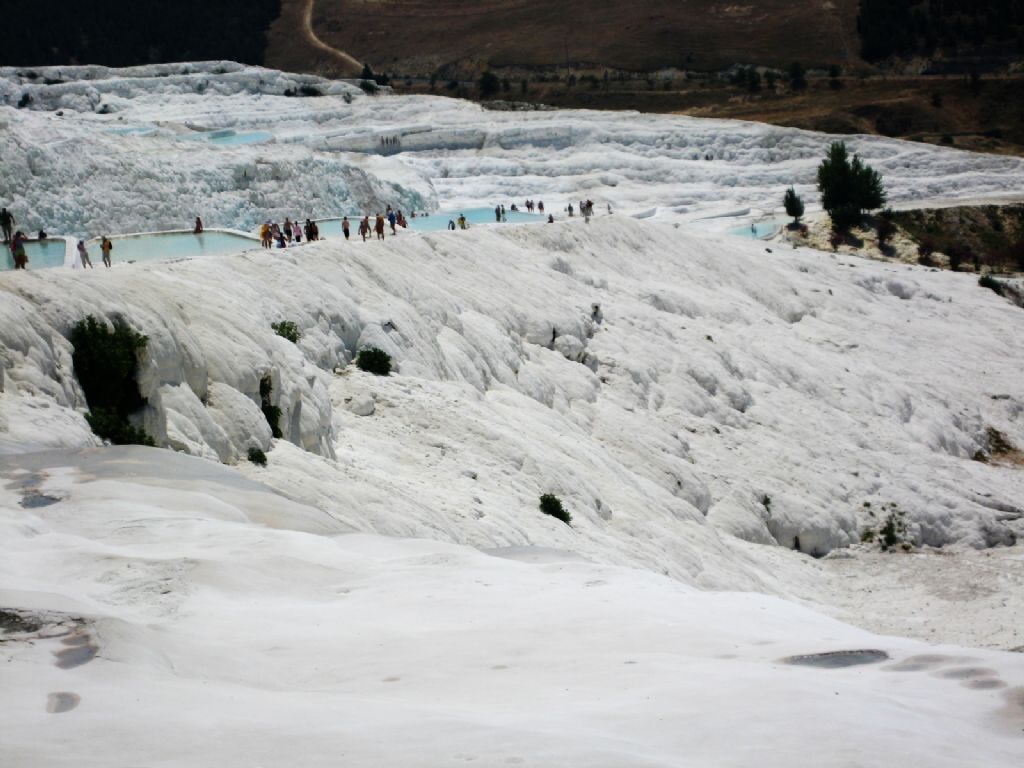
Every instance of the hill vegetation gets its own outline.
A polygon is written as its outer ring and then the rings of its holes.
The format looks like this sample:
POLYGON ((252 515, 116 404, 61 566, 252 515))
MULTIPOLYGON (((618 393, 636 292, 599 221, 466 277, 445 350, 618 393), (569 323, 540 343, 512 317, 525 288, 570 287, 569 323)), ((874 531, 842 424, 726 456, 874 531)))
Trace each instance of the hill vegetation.
POLYGON ((862 38, 862 54, 866 61, 878 61, 891 56, 933 56, 940 51, 946 57, 1020 55, 1024 50, 1024 2, 1020 0, 989 0, 979 3, 974 0, 861 0, 856 26, 862 38))
POLYGON ((155 0, 96 0, 86 3, 75 0, 54 0, 46 3, 17 2, 5 4, 4 19, 6 33, 0 51, 0 65, 27 66, 78 64, 96 64, 118 67, 178 61, 229 60, 254 64, 262 64, 268 26, 280 13, 280 0, 175 0, 174 4, 155 0))

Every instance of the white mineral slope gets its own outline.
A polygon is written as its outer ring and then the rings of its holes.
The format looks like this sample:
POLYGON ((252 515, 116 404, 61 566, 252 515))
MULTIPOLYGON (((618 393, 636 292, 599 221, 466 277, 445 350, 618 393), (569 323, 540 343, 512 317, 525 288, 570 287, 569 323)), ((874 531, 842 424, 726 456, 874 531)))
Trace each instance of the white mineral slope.
MULTIPOLYGON (((833 136, 745 122, 592 111, 489 111, 474 103, 442 97, 365 95, 355 85, 219 62, 113 70, 99 68, 0 69, 0 113, 0 157, 4 157, 0 196, 28 227, 78 235, 175 228, 202 214, 208 226, 247 228, 264 219, 376 212, 387 202, 405 210, 444 209, 541 200, 560 217, 562 207, 586 197, 630 214, 685 219, 779 209, 783 189, 794 183, 813 209, 815 168, 833 136), (201 129, 270 132, 272 143, 220 148, 180 138, 201 129), (284 96, 305 86, 326 94, 316 99, 284 96), (128 128, 148 129, 153 135, 124 136, 109 131, 128 128), (14 107, 29 96, 25 110, 14 107), (399 143, 382 145, 385 136, 399 143)), ((1021 159, 978 154, 876 137, 855 136, 843 138, 884 176, 894 206, 1020 196, 1024 165, 1021 159)))
POLYGON ((267 470, 245 469, 292 498, 327 511, 340 529, 434 538, 482 547, 535 545, 573 550, 599 562, 639 566, 707 587, 800 592, 798 571, 778 573, 772 547, 746 547, 732 537, 820 554, 852 544, 894 507, 906 514, 910 544, 983 547, 1011 543, 1020 531, 1024 485, 1019 470, 970 460, 988 447, 989 427, 1024 445, 1021 310, 962 275, 802 251, 766 253, 762 245, 690 236, 671 225, 614 217, 584 222, 392 238, 381 244, 325 242, 299 248, 167 264, 125 265, 108 271, 11 273, 0 276, 0 332, 5 388, 0 397, 0 423, 16 437, 0 444, 9 453, 30 433, 32 447, 92 446, 70 364, 69 326, 91 312, 106 320, 120 316, 151 338, 139 380, 149 402, 144 424, 161 445, 232 463, 252 445, 272 446, 259 406, 259 381, 269 375, 287 440, 274 441, 267 470), (399 370, 384 380, 346 366, 358 349, 372 344, 390 352, 399 370), (572 529, 537 513, 537 497, 546 491, 561 496, 574 516, 572 529), (297 347, 272 333, 272 321, 294 320, 303 334, 297 347))
POLYGON ((332 522, 318 510, 289 502, 213 462, 146 448, 104 448, 23 457, 4 464, 0 517, 5 556, 0 561, 0 603, 20 616, 20 626, 5 635, 0 666, 0 702, 5 720, 0 751, 5 766, 233 766, 260 765, 429 767, 462 764, 562 767, 779 766, 1019 766, 1024 746, 1024 656, 876 636, 775 598, 753 594, 701 592, 658 574, 587 562, 554 551, 499 557, 436 541, 325 534, 332 522), (828 670, 782 663, 787 656, 874 649, 890 656, 879 663, 828 670))

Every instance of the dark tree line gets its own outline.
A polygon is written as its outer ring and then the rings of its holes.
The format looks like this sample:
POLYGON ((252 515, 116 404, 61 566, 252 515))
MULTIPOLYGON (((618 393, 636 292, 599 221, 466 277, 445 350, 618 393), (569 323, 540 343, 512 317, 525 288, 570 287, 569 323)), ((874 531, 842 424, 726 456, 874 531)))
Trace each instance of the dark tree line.
POLYGON ((860 0, 858 27, 862 43, 862 54, 866 60, 877 61, 892 56, 931 55, 941 49, 944 53, 953 54, 995 43, 1015 43, 1019 48, 1024 45, 1024 0, 860 0))
POLYGON ((122 66, 164 62, 226 59, 253 64, 262 64, 268 27, 280 14, 280 0, 90 0, 21 0, 7 3, 3 14, 4 38, 0 50, 0 65, 30 67, 44 65, 91 64, 122 66))

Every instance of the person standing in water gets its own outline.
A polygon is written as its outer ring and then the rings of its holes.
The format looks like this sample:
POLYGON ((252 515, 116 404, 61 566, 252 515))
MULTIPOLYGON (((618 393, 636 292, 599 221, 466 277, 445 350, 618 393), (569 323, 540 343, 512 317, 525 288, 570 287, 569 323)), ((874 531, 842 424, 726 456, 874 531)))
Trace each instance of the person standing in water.
POLYGON ((27 238, 22 231, 17 231, 11 239, 10 246, 14 262, 14 269, 27 269, 28 257, 25 248, 25 243, 27 238))
POLYGON ((203 224, 199 215, 195 219, 195 223, 193 233, 196 234, 202 234, 204 230, 203 224))
POLYGON ((342 229, 343 235, 346 241, 348 241, 350 236, 350 224, 346 215, 342 221, 342 229))
POLYGON ((16 222, 12 214, 5 208, 0 209, 0 229, 2 227, 4 242, 8 243, 12 242, 12 230, 13 226, 16 222))
POLYGON ((110 240, 105 235, 101 237, 100 247, 102 254, 102 260, 106 268, 111 267, 111 260, 110 251, 112 250, 113 246, 110 240))
POLYGON ((460 229, 465 230, 467 229, 467 222, 466 218, 464 214, 460 214, 458 218, 458 225, 460 229))
POLYGON ((77 246, 77 250, 80 260, 80 262, 83 268, 94 268, 89 257, 84 240, 79 240, 77 246))

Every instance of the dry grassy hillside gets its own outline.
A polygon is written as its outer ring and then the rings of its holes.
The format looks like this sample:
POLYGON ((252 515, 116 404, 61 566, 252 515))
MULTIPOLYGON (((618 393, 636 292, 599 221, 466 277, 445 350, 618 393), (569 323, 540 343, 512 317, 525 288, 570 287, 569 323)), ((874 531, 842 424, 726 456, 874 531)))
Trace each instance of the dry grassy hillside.
MULTIPOLYGON (((372 65, 375 70, 425 75, 446 64, 531 67, 586 63, 641 72, 670 66, 717 70, 739 61, 783 65, 796 58, 815 64, 849 63, 859 57, 855 24, 857 0, 768 0, 723 2, 719 0, 568 0, 547 3, 534 0, 313 0, 312 21, 317 36, 324 42, 372 65)), ((293 25, 282 25, 271 36, 268 64, 276 66, 295 55, 285 49, 294 44, 293 25)), ((310 0, 284 0, 282 18, 296 18, 310 0)))

